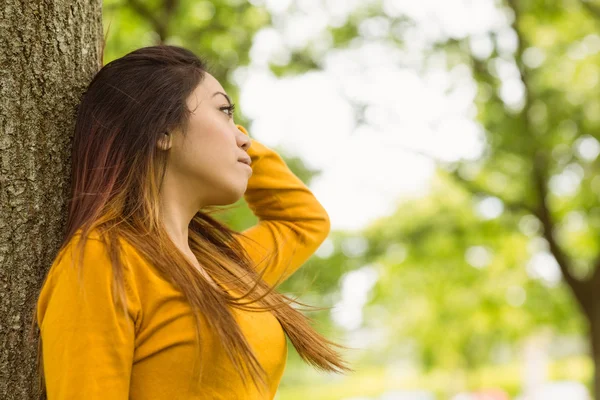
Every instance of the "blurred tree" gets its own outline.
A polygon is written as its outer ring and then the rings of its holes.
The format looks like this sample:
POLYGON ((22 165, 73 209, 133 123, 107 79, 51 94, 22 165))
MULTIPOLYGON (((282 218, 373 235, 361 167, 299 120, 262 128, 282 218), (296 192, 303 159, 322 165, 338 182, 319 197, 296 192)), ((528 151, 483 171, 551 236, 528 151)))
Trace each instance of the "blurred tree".
MULTIPOLYGON (((530 260, 545 248, 531 230, 529 217, 512 213, 491 217, 482 215, 478 209, 480 204, 490 198, 472 198, 441 170, 428 197, 404 202, 394 215, 375 224, 362 234, 370 243, 364 258, 367 264, 376 266, 379 279, 364 310, 369 328, 387 328, 396 342, 376 349, 370 356, 374 358, 384 358, 390 363, 401 357, 417 357, 426 369, 441 368, 455 372, 460 378, 463 371, 473 371, 485 364, 507 362, 518 357, 518 349, 513 346, 543 327, 553 327, 560 334, 579 334, 583 325, 567 292, 552 279, 531 278, 530 274, 536 268, 530 260)), ((477 381, 466 383, 477 388, 477 381)))
MULTIPOLYGON (((488 38, 492 44, 491 52, 484 55, 473 51, 472 43, 476 38, 455 39, 438 44, 437 50, 447 55, 449 68, 467 64, 478 86, 477 106, 479 111, 477 119, 485 130, 487 145, 484 156, 475 163, 466 161, 454 164, 453 177, 473 194, 490 196, 501 200, 507 211, 503 218, 509 228, 512 215, 532 217, 537 221, 533 228, 545 242, 562 273, 563 280, 570 289, 588 324, 592 356, 595 363, 595 397, 600 399, 600 211, 598 204, 600 192, 598 130, 600 126, 600 100, 596 92, 600 58, 600 36, 596 33, 600 22, 599 7, 592 1, 573 0, 525 1, 507 0, 502 7, 511 20, 512 31, 516 36, 516 49, 507 49, 501 33, 490 32, 488 38), (468 170, 478 172, 464 174, 468 170)), ((517 231, 517 223, 510 228, 517 231)))

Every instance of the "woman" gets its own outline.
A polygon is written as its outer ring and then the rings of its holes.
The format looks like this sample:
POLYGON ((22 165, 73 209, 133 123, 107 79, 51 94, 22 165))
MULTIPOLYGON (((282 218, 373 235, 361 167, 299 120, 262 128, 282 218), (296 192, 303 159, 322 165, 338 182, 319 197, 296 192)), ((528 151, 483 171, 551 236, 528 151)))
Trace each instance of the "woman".
POLYGON ((50 400, 77 399, 273 399, 286 364, 288 337, 303 360, 324 371, 352 371, 331 346, 346 348, 322 337, 309 325, 310 320, 289 304, 299 302, 277 292, 274 288, 302 265, 328 236, 330 224, 326 211, 299 178, 293 174, 278 154, 250 137, 245 128, 233 122, 234 105, 218 81, 207 70, 205 62, 184 48, 164 45, 138 49, 104 66, 93 78, 78 108, 72 155, 72 191, 65 237, 40 291, 35 319, 40 330, 39 365, 42 389, 50 400), (209 215, 222 206, 234 203, 243 196, 260 222, 242 233, 231 230, 209 215))

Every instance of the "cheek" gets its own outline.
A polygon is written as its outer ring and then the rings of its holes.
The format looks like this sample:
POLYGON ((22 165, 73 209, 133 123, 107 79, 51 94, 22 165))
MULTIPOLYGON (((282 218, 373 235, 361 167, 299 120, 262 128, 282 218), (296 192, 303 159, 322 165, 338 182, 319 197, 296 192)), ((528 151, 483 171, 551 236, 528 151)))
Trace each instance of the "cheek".
POLYGON ((226 174, 227 169, 234 169, 236 166, 235 161, 235 153, 232 152, 231 144, 227 143, 226 139, 216 134, 212 136, 200 138, 195 137, 183 143, 176 155, 173 158, 178 165, 181 171, 187 174, 192 174, 198 177, 206 177, 210 176, 214 178, 221 174, 226 174))

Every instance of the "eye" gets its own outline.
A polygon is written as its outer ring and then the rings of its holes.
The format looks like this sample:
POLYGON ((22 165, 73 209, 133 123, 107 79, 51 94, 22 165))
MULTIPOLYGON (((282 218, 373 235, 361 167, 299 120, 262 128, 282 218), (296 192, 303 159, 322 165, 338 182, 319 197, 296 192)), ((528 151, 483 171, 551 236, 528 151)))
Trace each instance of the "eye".
POLYGON ((228 111, 227 115, 228 114, 230 118, 233 117, 235 109, 235 104, 230 104, 232 105, 225 106, 218 108, 221 110, 226 110, 228 111))

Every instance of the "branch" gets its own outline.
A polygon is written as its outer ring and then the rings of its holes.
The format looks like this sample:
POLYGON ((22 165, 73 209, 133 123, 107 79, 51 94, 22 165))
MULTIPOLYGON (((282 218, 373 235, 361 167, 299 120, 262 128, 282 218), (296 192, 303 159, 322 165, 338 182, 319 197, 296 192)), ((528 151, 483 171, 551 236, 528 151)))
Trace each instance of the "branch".
POLYGON ((597 296, 597 291, 596 280, 598 280, 598 270, 596 270, 594 276, 591 280, 583 281, 578 279, 573 276, 570 270, 571 261, 558 244, 554 237, 554 226, 547 202, 547 193, 546 178, 544 172, 546 169, 546 162, 541 152, 536 158, 534 167, 536 182, 540 196, 540 205, 538 217, 543 225, 544 236, 548 242, 550 249, 558 264, 564 278, 570 288, 583 312, 589 319, 594 318, 594 306, 597 296))
MULTIPOLYGON (((473 194, 482 193, 486 195, 498 198, 504 203, 506 209, 508 209, 514 212, 526 212, 537 216, 536 210, 532 207, 523 202, 507 198, 500 194, 494 192, 472 181, 463 178, 456 172, 450 172, 450 176, 465 189, 473 194)), ((437 165, 443 164, 442 162, 434 156, 425 152, 393 143, 394 146, 408 153, 420 156, 428 159, 437 165)), ((383 138, 377 138, 380 142, 384 140, 383 138)))
POLYGON ((600 6, 596 5, 589 1, 583 0, 581 0, 580 3, 584 9, 585 8, 595 19, 600 19, 600 6))
POLYGON ((148 20, 153 27, 159 35, 161 42, 165 39, 162 34, 162 27, 160 30, 159 28, 162 24, 150 9, 148 9, 146 5, 141 2, 141 0, 127 0, 128 5, 137 13, 142 17, 148 20))
POLYGON ((536 214, 543 226, 543 235, 549 244, 550 250, 557 262, 566 282, 574 289, 575 295, 579 298, 583 282, 574 277, 570 270, 571 261, 558 244, 554 236, 554 231, 555 227, 552 218, 547 201, 548 193, 546 181, 546 177, 544 173, 546 169, 546 162, 542 153, 539 153, 534 160, 534 172, 535 184, 538 190, 539 200, 538 209, 536 214))
POLYGON ((514 212, 526 212, 531 214, 536 215, 536 210, 530 206, 522 202, 504 197, 500 194, 494 192, 481 186, 474 182, 463 178, 456 172, 454 172, 450 175, 466 189, 470 192, 474 194, 480 193, 484 193, 485 195, 495 197, 499 199, 504 203, 506 208, 514 212))
MULTIPOLYGON (((546 157, 542 152, 532 147, 531 152, 533 160, 533 181, 538 193, 538 202, 535 213, 543 227, 543 235, 549 244, 550 250, 557 262, 564 278, 585 313, 590 313, 592 287, 590 282, 584 282, 576 278, 571 272, 571 266, 572 262, 557 242, 554 236, 554 224, 547 200, 548 195, 546 171, 548 167, 546 157)), ((519 26, 521 15, 517 0, 505 0, 515 14, 515 18, 512 27, 518 38, 518 45, 515 57, 520 73, 522 82, 525 87, 525 105, 520 114, 525 132, 532 132, 532 125, 529 119, 529 111, 532 104, 528 70, 523 61, 523 55, 526 44, 526 40, 519 26)), ((530 143, 535 144, 535 140, 530 143)))
POLYGON ((178 5, 178 0, 165 0, 162 4, 162 9, 160 14, 160 18, 151 10, 147 6, 142 0, 127 0, 127 4, 137 13, 142 17, 148 20, 159 37, 160 44, 164 43, 168 35, 168 28, 169 22, 178 5))

